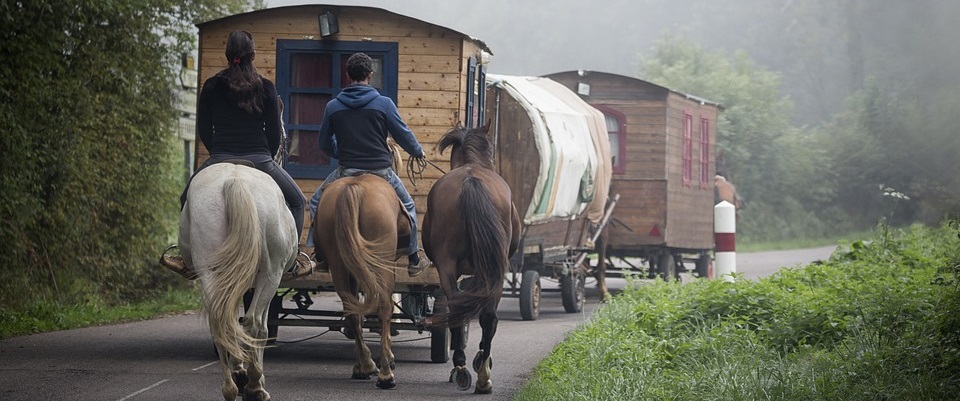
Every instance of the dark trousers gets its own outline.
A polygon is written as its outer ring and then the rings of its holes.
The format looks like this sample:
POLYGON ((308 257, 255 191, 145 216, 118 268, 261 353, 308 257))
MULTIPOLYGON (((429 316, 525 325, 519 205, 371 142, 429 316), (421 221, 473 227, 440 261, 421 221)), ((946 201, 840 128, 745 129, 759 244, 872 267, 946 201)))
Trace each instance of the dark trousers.
MULTIPOLYGON (((211 165, 231 159, 240 159, 247 160, 254 164, 256 168, 271 176, 278 185, 294 217, 298 241, 301 236, 304 222, 304 211, 306 200, 301 190, 289 174, 282 168, 268 154, 238 154, 214 153, 203 163, 198 168, 194 174, 211 165)), ((189 180, 180 198, 182 208, 185 203, 190 183, 189 180)))

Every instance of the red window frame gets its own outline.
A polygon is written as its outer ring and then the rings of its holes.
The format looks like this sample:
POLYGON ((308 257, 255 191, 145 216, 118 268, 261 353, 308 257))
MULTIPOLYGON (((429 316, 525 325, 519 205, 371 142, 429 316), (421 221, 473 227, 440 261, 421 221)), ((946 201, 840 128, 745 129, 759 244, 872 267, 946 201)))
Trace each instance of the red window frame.
POLYGON ((688 111, 684 111, 684 123, 682 156, 683 160, 682 167, 682 182, 683 186, 692 186, 693 145, 693 115, 688 111))
POLYGON ((611 132, 608 126, 608 136, 615 134, 617 138, 617 145, 616 154, 612 155, 615 159, 612 163, 612 173, 617 174, 625 174, 627 161, 626 154, 626 140, 627 136, 626 129, 626 115, 614 108, 608 105, 592 105, 603 113, 605 117, 610 117, 618 121, 618 132, 611 132))
POLYGON ((710 154, 709 150, 710 144, 710 119, 701 116, 700 123, 700 188, 703 189, 709 188, 710 180, 710 154))

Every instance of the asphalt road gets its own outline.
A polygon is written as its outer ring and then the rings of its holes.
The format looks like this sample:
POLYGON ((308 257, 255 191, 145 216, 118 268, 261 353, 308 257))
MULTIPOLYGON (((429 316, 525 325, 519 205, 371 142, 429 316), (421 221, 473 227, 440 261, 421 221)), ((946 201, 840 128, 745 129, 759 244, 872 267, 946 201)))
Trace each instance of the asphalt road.
MULTIPOLYGON (((220 371, 205 324, 197 314, 181 314, 152 320, 41 334, 0 340, 0 400, 114 400, 118 401, 187 400, 220 400, 220 371)), ((452 364, 431 364, 429 334, 403 330, 395 339, 397 389, 377 390, 373 379, 362 381, 349 379, 354 358, 352 341, 337 333, 311 327, 280 327, 279 346, 265 352, 266 387, 275 400, 439 400, 462 399, 510 400, 530 377, 535 367, 568 332, 584 322, 600 306, 593 285, 588 281, 588 299, 583 313, 565 314, 558 293, 545 292, 538 321, 521 321, 517 298, 504 298, 499 309, 500 325, 493 343, 494 368, 493 372, 494 394, 479 397, 471 392, 460 392, 447 381, 452 364)), ((791 267, 828 257, 834 246, 804 250, 737 254, 738 269, 747 279, 768 275, 783 266, 791 267)), ((471 329, 467 350, 468 362, 476 352, 480 334, 479 326, 474 322, 471 329)), ((330 294, 317 300, 336 308, 337 297, 330 294)), ((609 285, 614 291, 626 285, 622 279, 609 279, 609 285)), ((370 336, 372 351, 377 354, 379 347, 376 336, 370 336)), ((544 282, 544 288, 556 288, 554 283, 544 282)))

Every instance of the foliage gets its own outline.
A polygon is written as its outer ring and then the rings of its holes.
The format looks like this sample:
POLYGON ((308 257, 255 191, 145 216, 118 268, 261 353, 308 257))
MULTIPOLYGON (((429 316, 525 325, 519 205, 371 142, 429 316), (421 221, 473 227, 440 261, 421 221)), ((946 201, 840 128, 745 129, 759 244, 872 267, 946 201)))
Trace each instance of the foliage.
POLYGON ((837 223, 826 224, 825 219, 813 211, 832 212, 830 208, 814 209, 807 205, 819 205, 833 200, 833 187, 822 180, 829 155, 815 142, 818 138, 790 126, 793 104, 780 94, 779 76, 754 63, 742 51, 730 56, 717 51, 710 51, 679 38, 665 37, 658 45, 652 57, 642 63, 641 74, 643 78, 681 92, 690 93, 716 101, 725 107, 719 116, 717 145, 719 158, 723 158, 729 170, 729 178, 737 187, 738 193, 747 200, 749 207, 742 211, 737 236, 746 241, 757 240, 776 241, 816 236, 835 232, 837 223))
POLYGON ((521 392, 518 399, 630 400, 876 400, 952 399, 960 390, 960 279, 960 232, 955 221, 936 230, 916 225, 905 231, 897 229, 890 241, 856 242, 824 263, 784 270, 767 280, 734 282, 698 280, 687 284, 657 282, 628 288, 594 316, 588 324, 577 329, 538 366, 535 378, 521 392))
POLYGON ((62 1, 0 1, 0 123, 0 188, 0 243, 4 244, 0 259, 0 301, 6 312, 36 305, 77 304, 120 301, 148 297, 176 284, 172 275, 157 268, 155 260, 177 225, 179 189, 171 131, 174 123, 172 68, 181 53, 194 45, 190 22, 244 9, 244 2, 148 0, 112 0, 95 2, 66 0, 62 1))
POLYGON ((106 303, 102 302, 91 302, 80 304, 66 304, 50 301, 39 301, 18 310, 0 308, 0 339, 5 338, 51 331, 72 329, 95 325, 156 318, 160 316, 197 310, 200 303, 199 286, 191 286, 191 288, 171 288, 166 291, 158 292, 157 296, 137 302, 106 303))
POLYGON ((960 123, 960 100, 944 98, 934 103, 912 90, 899 89, 892 85, 870 80, 866 88, 849 99, 846 111, 818 130, 822 143, 832 143, 826 148, 832 176, 837 191, 835 204, 859 225, 874 223, 878 216, 886 216, 890 201, 882 198, 878 186, 893 187, 909 196, 913 201, 903 203, 894 218, 893 223, 900 224, 916 221, 934 223, 946 215, 960 215, 960 178, 951 173, 960 167, 956 154, 960 151, 960 138, 955 133, 953 127, 960 123))

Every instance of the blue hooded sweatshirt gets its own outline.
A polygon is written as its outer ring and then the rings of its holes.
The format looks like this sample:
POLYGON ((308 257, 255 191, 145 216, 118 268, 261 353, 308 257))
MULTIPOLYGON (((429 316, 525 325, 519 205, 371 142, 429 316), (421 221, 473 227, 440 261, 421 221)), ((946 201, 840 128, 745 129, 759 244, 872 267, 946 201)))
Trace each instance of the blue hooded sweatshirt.
POLYGON ((330 156, 338 159, 341 167, 369 170, 383 169, 391 166, 391 158, 387 143, 387 135, 391 135, 399 146, 412 156, 423 157, 423 150, 416 138, 400 117, 396 106, 390 98, 383 96, 373 87, 362 84, 353 84, 343 89, 333 100, 327 103, 319 133, 319 147, 330 156))

